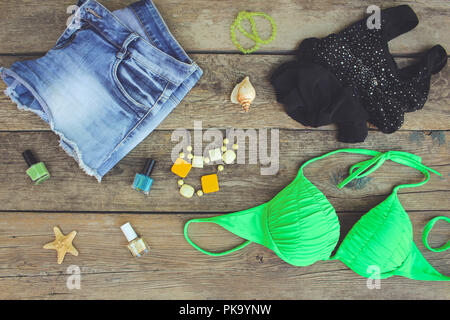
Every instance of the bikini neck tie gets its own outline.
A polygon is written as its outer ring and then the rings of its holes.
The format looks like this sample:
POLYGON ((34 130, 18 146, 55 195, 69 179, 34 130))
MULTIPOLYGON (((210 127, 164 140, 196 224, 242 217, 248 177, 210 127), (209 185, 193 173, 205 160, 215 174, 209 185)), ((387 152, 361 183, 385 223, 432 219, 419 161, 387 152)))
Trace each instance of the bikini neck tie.
POLYGON ((417 187, 427 183, 430 177, 429 171, 437 175, 442 176, 440 173, 433 169, 426 166, 421 163, 422 159, 418 156, 410 153, 399 151, 390 151, 383 153, 371 151, 372 158, 358 163, 352 166, 349 171, 350 175, 336 186, 342 188, 354 179, 359 179, 369 175, 378 169, 386 160, 390 160, 394 162, 414 168, 421 172, 425 175, 426 179, 418 183, 408 184, 403 184, 395 187, 393 191, 396 192, 401 188, 410 187, 417 187))

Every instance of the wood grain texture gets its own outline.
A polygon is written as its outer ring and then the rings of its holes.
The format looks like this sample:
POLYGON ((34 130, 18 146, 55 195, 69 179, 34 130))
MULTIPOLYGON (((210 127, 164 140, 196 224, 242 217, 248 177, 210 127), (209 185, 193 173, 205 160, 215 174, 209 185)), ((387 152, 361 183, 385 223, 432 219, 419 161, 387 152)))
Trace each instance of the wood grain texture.
MULTIPOLYGON (((324 0, 306 1, 284 0, 271 2, 254 0, 243 1, 199 0, 188 1, 168 0, 154 0, 155 3, 173 34, 187 51, 237 51, 230 39, 229 28, 239 11, 264 11, 273 17, 278 26, 278 36, 271 44, 263 46, 263 51, 286 50, 294 50, 302 39, 312 37, 322 37, 340 30, 363 17, 369 4, 363 1, 353 0, 324 0)), ((50 49, 64 30, 69 15, 65 12, 68 6, 77 3, 72 0, 52 0, 41 2, 30 0, 15 1, 11 0, 0 1, 0 21, 4 21, 0 34, 0 53, 44 52, 50 49), (11 41, 11 35, 20 40, 11 41)), ((406 3, 412 6, 419 18, 420 22, 416 29, 390 42, 392 52, 411 53, 421 52, 438 43, 450 49, 449 19, 450 3, 446 0, 411 1, 375 0, 370 2, 384 8, 406 3)), ((101 2, 110 10, 119 9, 135 1, 105 0, 101 2)), ((267 25, 261 24, 261 35, 266 36, 271 28, 267 25)))
MULTIPOLYGON (((432 176, 430 182, 422 187, 401 190, 400 198, 412 221, 415 242, 427 260, 441 273, 450 275, 450 252, 434 253, 425 249, 421 241, 422 229, 431 218, 440 215, 450 216, 449 178, 450 174, 449 132, 450 66, 432 78, 430 95, 424 109, 407 115, 401 131, 388 136, 372 130, 364 143, 355 145, 337 143, 334 125, 316 129, 306 128, 289 118, 277 102, 268 79, 275 66, 293 58, 290 54, 304 38, 326 36, 363 17, 369 3, 355 0, 284 0, 278 1, 154 0, 175 37, 205 72, 198 84, 166 120, 106 176, 101 184, 83 173, 74 160, 65 154, 59 146, 57 136, 34 114, 18 110, 5 95, 0 94, 0 299, 450 299, 449 283, 415 281, 399 277, 382 280, 380 290, 368 290, 365 279, 355 274, 339 261, 321 261, 304 268, 291 267, 265 247, 253 244, 229 256, 213 257, 203 255, 188 245, 183 236, 183 228, 187 219, 242 210, 269 200, 294 178, 301 163, 315 156, 343 147, 363 147, 382 151, 399 150, 411 152, 423 157, 423 163, 441 172, 443 177, 432 176), (247 163, 260 151, 256 148, 245 154, 246 164, 227 166, 220 178, 221 192, 187 200, 178 195, 177 177, 170 173, 171 153, 178 141, 170 141, 173 130, 179 128, 192 129, 195 120, 202 121, 203 128, 279 128, 279 171, 274 175, 261 175, 261 168, 268 167, 259 158, 256 164, 247 163), (264 11, 274 18, 278 26, 278 35, 272 43, 261 48, 260 53, 248 56, 239 55, 230 40, 229 26, 240 10, 264 11), (74 244, 81 253, 78 257, 67 255, 63 265, 56 265, 56 252, 42 249, 42 245, 53 240, 52 228, 55 224, 65 232, 78 231, 74 244), (257 90, 257 97, 248 115, 229 102, 229 96, 234 85, 248 74, 257 90), (33 186, 25 173, 26 165, 20 154, 29 147, 48 167, 53 177, 40 186, 33 186), (151 254, 140 259, 133 259, 126 248, 126 240, 118 227, 127 221, 131 222, 138 233, 145 237, 151 248, 151 254), (135 174, 140 171, 147 156, 157 160, 151 194, 146 197, 132 190, 131 185, 135 174), (68 290, 66 268, 77 264, 81 269, 81 290, 68 290)), ((334 187, 346 174, 350 165, 366 158, 361 156, 339 155, 309 166, 305 173, 325 194, 338 212, 342 239, 362 214, 384 199, 394 185, 420 181, 423 177, 412 169, 387 162, 375 173, 340 190, 334 187)), ((21 1, 0 0, 0 66, 10 66, 14 61, 37 58, 51 48, 64 29, 67 18, 66 9, 75 0, 21 1)), ((411 1, 371 0, 383 8, 407 3, 417 12, 420 22, 414 30, 390 42, 391 51, 400 57, 418 54, 438 43, 450 51, 450 2, 446 0, 411 1)), ((194 224, 190 229, 194 241, 210 250, 225 250, 243 242, 239 238, 212 224, 194 224)), ((430 235, 430 246, 437 247, 449 240, 448 224, 438 222, 430 235)), ((193 170, 185 181, 199 188, 201 175, 215 172, 214 167, 193 170)), ((111 10, 121 9, 135 0, 102 0, 103 4, 111 10)), ((397 58, 400 67, 415 62, 410 58, 397 58)), ((268 25, 261 25, 262 36, 268 35, 268 25)), ((0 80, 0 92, 6 88, 0 80)))
MULTIPOLYGON (((306 128, 292 119, 286 114, 282 105, 276 102, 275 93, 269 81, 270 75, 277 66, 283 62, 294 58, 290 56, 271 56, 212 55, 201 54, 193 55, 193 59, 200 65, 204 72, 203 76, 195 87, 179 105, 157 129, 193 128, 194 120, 203 122, 203 128, 223 128, 231 126, 235 128, 267 128, 302 129, 306 128), (230 102, 230 95, 234 85, 243 79, 246 74, 250 76, 252 82, 256 88, 257 96, 248 113, 243 112, 241 107, 230 102)), ((450 103, 450 66, 446 66, 439 74, 433 76, 431 82, 431 88, 428 100, 422 110, 405 115, 405 123, 400 130, 446 130, 450 128, 450 111, 448 107, 450 103)), ((4 94, 0 94, 0 130, 49 130, 49 126, 33 113, 17 109, 16 105, 4 94)), ((0 57, 0 65, 9 66, 15 61, 36 58, 32 57, 15 56, 13 57, 0 57)), ((400 67, 414 63, 415 59, 404 59, 397 59, 400 67)), ((319 127, 319 130, 335 129, 334 125, 319 127)), ((0 91, 4 92, 5 84, 0 80, 0 91)))
MULTIPOLYGON (((279 171, 273 166, 276 175, 262 175, 260 169, 270 167, 268 163, 262 163, 262 158, 257 155, 263 148, 261 143, 258 148, 250 148, 249 142, 240 144, 240 152, 247 157, 244 164, 226 166, 224 173, 220 175, 221 191, 201 198, 185 199, 178 194, 177 177, 170 172, 172 150, 180 141, 171 142, 172 131, 155 131, 105 176, 100 185, 95 178, 85 175, 73 159, 66 155, 59 146, 57 136, 50 132, 12 132, 0 133, 0 182, 4 187, 0 189, 2 210, 84 211, 183 212, 225 212, 242 210, 268 201, 294 178, 301 163, 311 158, 348 145, 336 142, 334 131, 310 131, 284 130, 279 132, 279 149, 269 147, 268 155, 274 154, 274 165, 279 155, 279 171), (30 147, 46 164, 52 176, 48 182, 33 187, 25 173, 26 165, 20 152, 30 147), (131 187, 135 174, 141 171, 147 157, 155 159, 157 164, 151 176, 155 179, 149 198, 137 193, 131 187), (250 164, 250 158, 255 160, 255 164, 250 164)), ((366 211, 383 199, 396 184, 421 181, 421 174, 408 167, 386 163, 373 175, 351 184, 341 191, 334 186, 346 176, 349 166, 366 158, 360 156, 338 155, 307 167, 306 174, 327 196, 338 211, 366 211)), ((430 182, 420 188, 402 190, 400 197, 407 210, 445 210, 450 207, 448 180, 450 170, 448 132, 440 131, 439 135, 413 131, 386 135, 376 132, 371 132, 366 142, 352 146, 384 151, 391 150, 409 151, 423 157, 423 163, 441 172, 443 177, 433 176, 430 182)), ((215 173, 215 167, 211 166, 202 169, 193 169, 185 181, 199 190, 201 175, 215 173)), ((210 142, 205 141, 202 148, 207 148, 210 142)))
MULTIPOLYGON (((367 279, 360 277, 338 261, 320 261, 310 266, 301 268, 286 264, 271 251, 257 244, 253 244, 233 254, 222 257, 205 256, 188 245, 183 236, 184 222, 198 215, 156 214, 152 215, 44 213, 0 213, 0 299, 238 299, 450 299, 449 283, 439 282, 421 282, 399 277, 381 280, 381 290, 369 290, 366 285, 367 279), (63 232, 78 231, 74 244, 80 252, 78 257, 67 255, 63 265, 56 265, 56 252, 42 249, 42 245, 53 239, 52 225, 59 225, 63 232), (150 255, 138 259, 132 258, 126 247, 126 240, 118 227, 128 220, 148 242, 151 248, 150 255), (81 270, 81 290, 70 290, 66 288, 67 268, 71 265, 78 265, 81 270)), ((190 230, 193 240, 211 250, 222 250, 237 245, 242 240, 219 227, 209 224, 194 224, 190 230)), ((449 215, 449 212, 424 212, 410 213, 413 226, 415 243, 428 261, 443 274, 450 274, 449 252, 433 253, 425 249, 421 242, 421 231, 428 220, 437 215, 449 215)), ((448 240, 449 232, 446 223, 437 223, 430 236, 430 244, 437 247, 448 240)), ((342 225, 347 229, 359 219, 360 213, 343 213, 338 215, 342 225)))

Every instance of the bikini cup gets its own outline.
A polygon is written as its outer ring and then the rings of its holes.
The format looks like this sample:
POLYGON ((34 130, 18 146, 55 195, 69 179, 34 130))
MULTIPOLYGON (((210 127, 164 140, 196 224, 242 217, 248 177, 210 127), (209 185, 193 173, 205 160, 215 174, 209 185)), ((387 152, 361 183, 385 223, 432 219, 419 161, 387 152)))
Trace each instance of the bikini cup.
MULTIPOLYGON (((230 214, 208 218, 193 219, 187 222, 184 229, 185 239, 196 249, 206 254, 214 256, 222 256, 241 249, 253 242, 260 244, 274 251, 281 259, 295 266, 307 266, 319 260, 340 260, 361 276, 371 277, 374 265, 379 271, 379 277, 383 278, 398 275, 418 280, 450 280, 450 278, 440 274, 423 257, 414 243, 411 222, 397 196, 397 191, 401 188, 420 186, 428 182, 431 172, 441 175, 434 170, 423 165, 420 157, 406 152, 392 151, 384 153, 363 149, 340 149, 310 160, 302 165, 296 178, 270 201, 254 208, 230 214), (363 216, 353 227, 347 235, 333 257, 331 255, 339 239, 340 227, 336 212, 323 193, 306 178, 303 173, 304 167, 313 162, 340 152, 368 155, 373 157, 356 164, 350 168, 350 175, 337 186, 341 188, 354 179, 359 179, 373 173, 387 160, 415 168, 424 174, 425 180, 417 183, 396 186, 390 196, 363 216), (194 222, 209 222, 214 223, 247 240, 233 249, 222 252, 208 252, 191 241, 188 235, 188 226, 194 222)), ((440 219, 450 222, 448 217, 436 217, 428 223, 424 230, 423 240, 426 247, 434 251, 444 251, 450 247, 450 241, 439 249, 431 249, 426 240, 428 234, 435 223, 440 219)))

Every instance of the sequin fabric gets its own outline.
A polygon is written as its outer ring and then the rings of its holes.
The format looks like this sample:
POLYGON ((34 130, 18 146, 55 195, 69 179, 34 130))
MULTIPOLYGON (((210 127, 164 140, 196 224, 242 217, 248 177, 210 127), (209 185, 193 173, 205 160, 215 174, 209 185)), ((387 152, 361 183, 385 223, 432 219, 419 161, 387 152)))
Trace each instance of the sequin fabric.
POLYGON ((447 55, 444 49, 440 46, 436 46, 429 50, 421 60, 414 65, 399 69, 388 49, 388 41, 395 37, 412 29, 418 24, 418 19, 414 12, 408 5, 381 10, 381 28, 368 29, 367 18, 352 25, 339 33, 330 35, 322 39, 312 38, 304 40, 301 44, 298 51, 298 59, 318 64, 324 67, 336 77, 343 87, 351 87, 354 97, 358 97, 369 115, 369 121, 385 133, 391 133, 397 130, 403 125, 405 112, 411 112, 423 108, 429 92, 431 74, 438 72, 445 66, 447 55))

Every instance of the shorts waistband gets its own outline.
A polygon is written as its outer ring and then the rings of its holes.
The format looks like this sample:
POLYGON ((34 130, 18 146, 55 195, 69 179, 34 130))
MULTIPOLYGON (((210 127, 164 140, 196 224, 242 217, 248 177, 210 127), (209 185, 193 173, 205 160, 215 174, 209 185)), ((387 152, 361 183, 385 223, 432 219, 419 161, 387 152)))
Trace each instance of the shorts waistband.
POLYGON ((109 42, 117 47, 117 57, 124 58, 128 53, 145 67, 146 67, 177 85, 181 83, 191 74, 195 71, 198 67, 188 56, 170 32, 161 16, 151 0, 144 0, 134 3, 129 6, 144 29, 149 39, 145 39, 122 23, 119 18, 101 4, 94 0, 88 0, 86 1, 80 1, 81 6, 78 12, 78 17, 82 23, 86 23, 93 28, 109 42))

